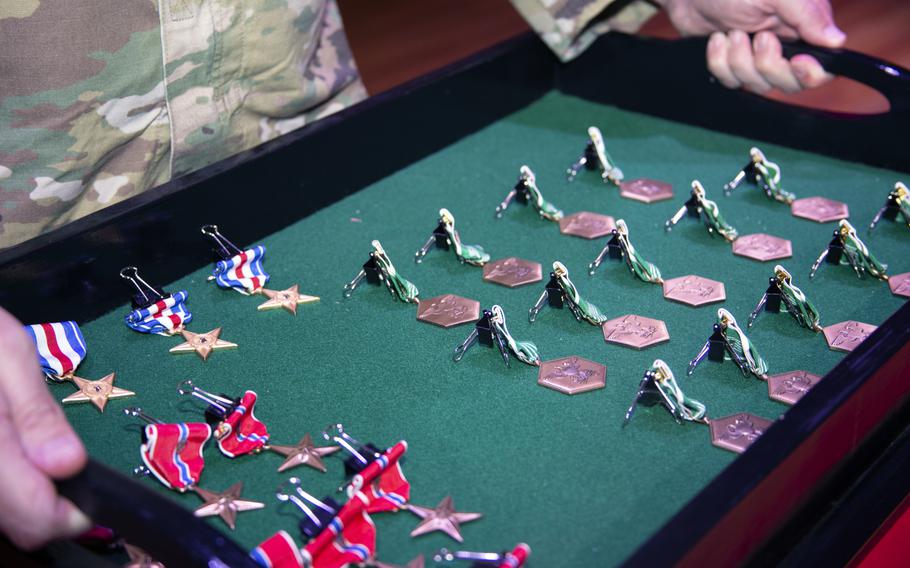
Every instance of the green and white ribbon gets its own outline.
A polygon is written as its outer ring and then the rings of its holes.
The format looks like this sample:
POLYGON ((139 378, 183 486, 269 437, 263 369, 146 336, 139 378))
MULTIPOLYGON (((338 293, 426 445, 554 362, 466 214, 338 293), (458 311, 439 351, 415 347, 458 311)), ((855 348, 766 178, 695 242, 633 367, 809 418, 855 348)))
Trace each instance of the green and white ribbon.
POLYGON ((536 177, 533 171, 527 166, 523 165, 520 169, 520 174, 532 198, 532 204, 542 218, 552 221, 557 221, 563 218, 563 212, 550 202, 546 201, 536 184, 536 177))
MULTIPOLYGON (((846 219, 841 219, 839 231, 845 248, 853 257, 858 264, 871 275, 877 278, 885 280, 888 278, 886 274, 887 266, 879 262, 872 254, 864 243, 858 236, 855 229, 846 219)), ((845 259, 840 262, 845 264, 845 259)))
POLYGON ((722 326, 724 335, 727 342, 730 347, 746 365, 751 373, 760 378, 765 378, 768 370, 768 366, 757 350, 739 326, 732 314, 725 309, 721 308, 717 311, 718 321, 722 326))
POLYGON ((467 245, 462 243, 459 235, 455 228, 455 222, 454 217, 446 208, 440 210, 440 219, 443 224, 456 255, 459 259, 469 264, 476 266, 482 266, 490 261, 490 255, 485 252, 483 247, 475 245, 467 245))
POLYGON ((776 265, 774 271, 780 288, 785 299, 786 304, 797 321, 803 326, 816 331, 821 331, 821 327, 819 324, 820 316, 818 311, 801 289, 796 286, 792 283, 792 276, 780 265, 776 265))
POLYGON ((904 183, 897 181, 893 193, 894 199, 898 205, 900 214, 903 218, 906 225, 910 228, 910 191, 904 183))
POLYGON ((623 180, 624 176, 623 172, 616 164, 610 155, 606 150, 605 145, 601 131, 597 127, 591 126, 587 131, 590 139, 594 146, 602 171, 602 177, 618 185, 623 180))
POLYGON ((725 239, 730 242, 734 241, 738 236, 737 230, 727 223, 722 216, 716 203, 702 196, 699 200, 708 224, 711 228, 725 239))
POLYGON ((675 407, 675 414, 683 420, 697 422, 705 422, 706 406, 698 400, 686 396, 682 391, 669 367, 664 361, 656 359, 649 370, 656 376, 655 384, 663 394, 675 407))
POLYGON ((624 250, 630 269, 636 277, 646 282, 657 283, 662 283, 663 281, 660 270, 653 264, 641 257, 629 240, 629 233, 627 225, 623 219, 619 219, 616 223, 619 241, 624 250))
POLYGON ((561 262, 557 261, 553 265, 553 270, 559 284, 566 296, 577 308, 581 317, 593 325, 601 325, 608 319, 606 315, 602 313, 598 307, 581 297, 575 285, 569 278, 567 269, 561 262))
POLYGON ((419 291, 415 285, 403 277, 399 275, 384 249, 378 240, 373 240, 371 243, 375 251, 374 258, 390 287, 401 301, 411 303, 417 303, 419 291))
POLYGON ((527 364, 539 367, 540 361, 539 351, 533 342, 516 340, 511 334, 508 329, 504 313, 502 309, 499 305, 495 305, 490 309, 493 313, 492 324, 497 332, 504 337, 510 349, 519 360, 527 364))
POLYGON ((775 163, 768 160, 758 148, 752 148, 751 153, 753 157, 755 168, 761 178, 760 182, 767 190, 773 199, 782 203, 791 204, 795 199, 795 194, 786 191, 780 186, 781 172, 780 167, 775 163))

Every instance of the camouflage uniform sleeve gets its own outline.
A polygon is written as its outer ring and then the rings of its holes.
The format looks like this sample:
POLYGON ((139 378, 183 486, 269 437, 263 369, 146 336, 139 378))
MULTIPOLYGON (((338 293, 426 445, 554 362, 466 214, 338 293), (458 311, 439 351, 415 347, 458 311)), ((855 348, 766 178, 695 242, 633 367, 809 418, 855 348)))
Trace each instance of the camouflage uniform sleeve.
POLYGON ((562 61, 568 61, 576 57, 582 52, 600 35, 611 30, 634 32, 657 11, 656 5, 644 0, 635 0, 628 2, 621 0, 510 0, 516 9, 562 61))

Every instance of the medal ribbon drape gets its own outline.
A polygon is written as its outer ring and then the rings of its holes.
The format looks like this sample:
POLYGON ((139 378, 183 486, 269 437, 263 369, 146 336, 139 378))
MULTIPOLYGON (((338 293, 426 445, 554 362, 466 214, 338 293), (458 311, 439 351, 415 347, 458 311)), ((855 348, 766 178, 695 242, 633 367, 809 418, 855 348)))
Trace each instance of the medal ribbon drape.
POLYGON ((376 528, 366 512, 361 495, 356 495, 344 505, 335 518, 317 537, 309 542, 303 551, 305 561, 313 568, 340 568, 349 564, 363 563, 375 553, 376 541, 376 528), (342 536, 339 543, 337 536, 342 536))
POLYGON ((285 531, 281 530, 264 541, 250 553, 251 558, 264 568, 301 568, 303 564, 303 558, 299 549, 291 536, 285 531))
POLYGON ((141 445, 140 452, 141 458, 152 474, 168 488, 183 491, 198 484, 204 467, 203 448, 212 435, 212 428, 206 423, 179 423, 175 424, 150 424, 144 427, 146 442, 141 445))
POLYGON ((255 417, 254 409, 257 398, 255 391, 246 391, 242 397, 240 402, 230 413, 218 427, 218 445, 223 454, 232 458, 259 450, 268 443, 269 437, 266 425, 255 417))
POLYGON ((180 330, 192 320, 192 314, 185 305, 188 295, 187 291, 180 291, 144 308, 134 310, 125 317, 125 322, 128 327, 138 332, 168 336, 180 330))
POLYGON ((25 326, 26 331, 35 343, 42 370, 49 376, 57 379, 70 376, 86 356, 87 350, 85 342, 79 326, 73 321, 47 323, 25 326))
POLYGON ((400 465, 400 459, 408 449, 406 441, 400 441, 393 446, 371 463, 353 478, 347 490, 349 497, 354 498, 358 493, 367 500, 366 509, 368 513, 374 513, 399 510, 407 503, 410 497, 410 483, 405 477, 400 465), (378 483, 372 483, 378 479, 378 483))
POLYGON ((264 270, 262 263, 266 248, 260 244, 250 249, 243 251, 229 259, 217 262, 213 271, 212 275, 217 285, 222 288, 235 290, 244 294, 251 294, 259 291, 270 280, 270 275, 264 270))

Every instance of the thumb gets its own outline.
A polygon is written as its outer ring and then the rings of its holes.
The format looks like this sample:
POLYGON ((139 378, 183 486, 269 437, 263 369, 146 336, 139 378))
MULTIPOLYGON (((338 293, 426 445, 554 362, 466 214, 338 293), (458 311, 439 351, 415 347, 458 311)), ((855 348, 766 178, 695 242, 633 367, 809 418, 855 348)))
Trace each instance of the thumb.
POLYGON ((774 0, 779 18, 786 24, 796 29, 801 39, 810 43, 824 47, 835 48, 843 47, 847 35, 838 28, 834 21, 831 6, 829 0, 774 0))

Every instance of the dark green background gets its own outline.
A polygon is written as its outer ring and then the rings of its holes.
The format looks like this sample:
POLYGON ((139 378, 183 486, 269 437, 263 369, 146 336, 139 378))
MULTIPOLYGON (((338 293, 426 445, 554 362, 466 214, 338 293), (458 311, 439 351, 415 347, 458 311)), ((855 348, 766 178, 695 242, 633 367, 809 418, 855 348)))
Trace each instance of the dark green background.
MULTIPOLYGON (((686 393, 705 402, 712 417, 745 410, 773 420, 788 408, 768 398, 766 384, 741 375, 732 363, 704 363, 692 378, 685 378, 686 364, 709 336, 718 306, 727 307, 744 325, 774 266, 734 256, 729 245, 687 218, 668 236, 662 224, 687 199, 690 180, 700 179, 727 219, 743 234, 765 232, 793 240, 794 257, 782 262, 821 312, 823 326, 852 318, 878 325, 902 304, 883 281, 857 279, 849 268, 824 265, 814 281, 807 280, 809 265, 829 241, 834 223, 822 225, 792 217, 787 206, 767 200, 757 188, 745 185, 728 199, 720 189, 747 160, 750 141, 623 111, 552 93, 525 109, 263 240, 273 290, 299 283, 302 292, 322 296, 321 303, 300 306, 297 318, 283 311, 256 312, 260 298, 248 298, 206 282, 209 266, 166 286, 170 291, 187 288, 195 332, 223 326, 223 338, 240 344, 239 350, 216 352, 206 364, 194 356, 167 353, 179 339, 137 334, 122 325, 127 306, 83 326, 90 353, 79 374, 93 379, 116 370, 118 385, 139 392, 136 398, 111 401, 103 417, 89 404, 66 408, 92 455, 126 473, 138 464, 139 426, 120 411, 135 403, 163 421, 199 420, 202 407, 174 392, 177 383, 189 377, 206 389, 236 394, 249 387, 261 394, 257 414, 268 426, 274 443, 294 443, 307 431, 315 436, 329 423, 341 421, 357 436, 386 447, 403 438, 411 444, 403 467, 413 485, 412 502, 431 507, 450 494, 459 510, 483 512, 486 517, 463 527, 466 549, 497 551, 524 540, 532 546, 534 567, 614 564, 626 557, 736 456, 711 445, 706 426, 678 425, 659 408, 641 410, 629 428, 621 429, 622 418, 644 370, 659 356, 672 366, 686 393), (422 299, 449 292, 504 306, 513 335, 536 342, 544 360, 576 354, 608 365, 607 388, 572 397, 536 385, 537 369, 517 363, 506 369, 495 351, 477 346, 458 364, 451 362, 452 349, 470 333, 471 326, 443 329, 415 321, 416 306, 393 302, 385 289, 365 286, 346 302, 340 292, 366 259, 374 237, 381 241, 400 272, 420 288, 422 299), (433 250, 419 267, 411 258, 436 225, 439 207, 451 209, 465 243, 483 245, 495 259, 514 255, 543 262, 545 273, 557 258, 566 264, 581 293, 612 317, 635 313, 665 320, 672 340, 641 352, 605 343, 599 328, 576 322, 568 311, 545 310, 532 326, 525 316, 545 283, 510 290, 481 280, 482 269, 459 264, 451 254, 433 250), (585 270, 604 243, 561 235, 556 226, 517 204, 496 222, 493 209, 513 186, 521 164, 532 166, 544 196, 568 213, 588 209, 628 220, 634 245, 669 278, 693 273, 725 282, 728 301, 697 309, 664 300, 660 286, 639 282, 622 263, 607 261, 594 279, 585 270), (675 199, 648 205, 625 199, 590 171, 568 184, 563 173, 585 146, 585 128, 600 125, 608 148, 628 178, 651 177, 673 183, 675 199)), ((307 489, 319 497, 333 492, 342 480, 341 461, 329 457, 327 475, 307 468, 277 475, 280 456, 270 453, 228 460, 211 444, 201 485, 217 491, 243 479, 246 497, 267 503, 266 509, 240 515, 234 538, 248 549, 282 527, 297 537, 298 511, 275 501, 274 489, 291 474, 301 476, 307 489)), ((861 234, 898 177, 896 173, 763 144, 768 158, 782 165, 784 187, 802 197, 821 195, 845 201, 861 234)), ((788 315, 763 314, 750 336, 775 373, 801 368, 823 375, 844 356, 828 349, 822 336, 799 328, 788 315)), ((412 539, 407 535, 419 519, 402 512, 376 515, 379 558, 402 564, 417 554, 456 544, 440 533, 412 539)), ((866 243, 894 274, 910 270, 906 228, 885 221, 866 243)), ((195 495, 175 495, 149 479, 141 481, 192 508, 201 502, 195 495)), ((275 208, 264 188, 250 188, 251 207, 275 208)), ((156 267, 136 258, 143 276, 155 282, 156 267)), ((69 385, 51 387, 60 399, 72 391, 69 385)), ((301 155, 301 167, 320 167, 301 155)), ((219 222, 200 213, 197 223, 219 222)))

